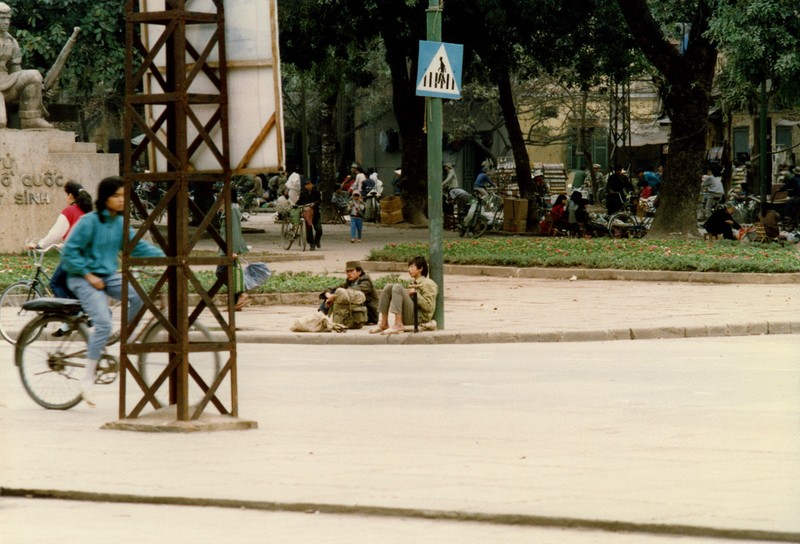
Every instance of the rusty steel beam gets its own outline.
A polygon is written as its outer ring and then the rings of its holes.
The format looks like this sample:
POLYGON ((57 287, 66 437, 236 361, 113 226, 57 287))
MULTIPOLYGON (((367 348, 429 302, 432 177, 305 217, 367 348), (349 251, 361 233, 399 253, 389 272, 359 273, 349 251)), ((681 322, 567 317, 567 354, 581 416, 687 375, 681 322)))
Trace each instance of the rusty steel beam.
POLYGON ((120 351, 121 377, 119 418, 137 418, 147 406, 162 407, 155 394, 165 389, 180 421, 199 418, 207 407, 235 418, 238 414, 235 320, 232 289, 228 289, 225 306, 217 307, 216 296, 224 286, 233 286, 232 249, 224 240, 232 240, 229 224, 224 238, 215 226, 214 216, 223 210, 229 217, 231 173, 227 107, 228 103, 223 0, 214 0, 214 12, 203 13, 186 9, 191 0, 166 0, 161 11, 142 9, 138 0, 126 0, 126 86, 124 127, 126 139, 123 174, 126 184, 126 229, 132 228, 135 236, 123 246, 123 308, 126 304, 131 288, 145 301, 142 310, 129 322, 124 316, 120 351), (223 192, 208 212, 202 212, 189 197, 190 184, 210 184, 222 181, 223 192), (137 259, 129 254, 136 241, 148 234, 166 252, 163 259, 137 259), (192 364, 194 355, 219 354, 221 372, 208 384, 192 364), (144 380, 136 363, 147 355, 160 354, 169 361, 160 377, 144 380), (134 190, 134 183, 151 182, 164 191, 159 203, 149 211, 134 190), (193 341, 188 331, 203 317, 213 317, 214 326, 221 331, 217 338, 193 341), (227 281, 216 281, 209 287, 202 284, 196 273, 200 266, 220 265, 227 266, 227 281), (221 255, 197 257, 192 252, 204 233, 209 235, 219 246, 221 255), (146 265, 164 269, 152 287, 147 287, 136 277, 135 268, 146 265), (136 334, 153 323, 162 328, 165 336, 156 342, 142 343, 136 334), (150 172, 138 172, 134 166, 148 151, 157 168, 150 172), (193 44, 192 26, 204 25, 207 41, 193 44), (192 162, 200 154, 218 163, 201 171, 192 162), (203 394, 196 406, 188 406, 190 388, 203 394), (141 398, 128 410, 128 395, 141 390, 141 398), (145 217, 140 225, 132 225, 130 209, 145 217), (166 216, 167 234, 160 232, 156 218, 166 216), (144 141, 133 148, 131 140, 135 133, 144 134, 144 141), (225 385, 230 385, 228 405, 219 397, 225 385), (194 232, 189 228, 190 213, 201 222, 194 232), (192 85, 203 77, 203 92, 192 92, 192 85), (166 306, 157 303, 159 296, 166 296, 166 306), (209 117, 207 108, 215 108, 209 117), (197 108, 206 108, 201 116, 197 108))

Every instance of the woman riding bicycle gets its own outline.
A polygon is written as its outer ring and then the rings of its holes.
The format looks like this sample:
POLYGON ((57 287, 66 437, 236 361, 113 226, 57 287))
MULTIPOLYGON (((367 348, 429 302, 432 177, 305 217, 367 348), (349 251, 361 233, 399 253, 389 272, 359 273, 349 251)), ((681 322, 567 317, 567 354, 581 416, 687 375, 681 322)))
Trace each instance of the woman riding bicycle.
MULTIPOLYGON (((74 181, 68 181, 64 186, 65 196, 68 205, 63 209, 47 234, 37 243, 28 244, 29 249, 45 249, 55 244, 59 244, 67 239, 74 226, 83 215, 92 211, 92 200, 88 192, 78 183, 74 181)), ((51 276, 50 287, 55 296, 61 298, 76 298, 66 286, 67 275, 60 263, 51 276)))
MULTIPOLYGON (((68 275, 67 286, 79 298, 83 310, 92 320, 93 328, 88 341, 86 369, 81 386, 81 395, 90 406, 95 407, 93 391, 96 366, 112 331, 112 319, 107 296, 120 300, 122 295, 122 278, 118 270, 118 257, 123 241, 124 181, 118 177, 109 177, 102 180, 98 187, 98 195, 95 205, 96 211, 85 215, 75 226, 63 249, 61 263, 68 275)), ((136 257, 157 257, 164 256, 163 250, 141 239, 130 254, 136 257)), ((128 293, 128 319, 133 319, 143 302, 132 288, 128 293)))

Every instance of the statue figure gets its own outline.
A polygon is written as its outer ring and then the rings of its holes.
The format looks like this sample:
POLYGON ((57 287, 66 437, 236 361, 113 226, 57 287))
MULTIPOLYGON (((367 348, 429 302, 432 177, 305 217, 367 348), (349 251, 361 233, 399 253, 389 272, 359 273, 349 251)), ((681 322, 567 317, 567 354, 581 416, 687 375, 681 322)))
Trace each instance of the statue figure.
POLYGON ((9 34, 11 15, 11 7, 0 1, 0 92, 2 96, 0 100, 0 128, 5 128, 7 124, 6 101, 18 101, 22 129, 53 129, 53 125, 46 121, 43 117, 44 108, 42 103, 43 77, 36 69, 21 70, 22 54, 17 40, 9 34))

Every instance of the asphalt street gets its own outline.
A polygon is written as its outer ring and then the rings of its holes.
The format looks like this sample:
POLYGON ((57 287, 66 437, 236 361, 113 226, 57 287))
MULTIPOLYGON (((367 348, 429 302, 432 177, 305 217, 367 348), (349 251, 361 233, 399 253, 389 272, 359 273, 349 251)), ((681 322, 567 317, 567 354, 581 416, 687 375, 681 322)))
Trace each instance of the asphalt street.
MULTIPOLYGON (((81 405, 67 412, 44 411, 28 399, 11 364, 0 366, 0 454, 3 491, 25 489, 140 497, 152 503, 174 496, 202 500, 208 507, 94 503, 2 497, 0 501, 0 543, 149 542, 156 538, 202 542, 262 542, 267 535, 280 542, 667 542, 679 539, 662 533, 673 529, 684 541, 703 542, 705 538, 800 541, 800 437, 800 359, 796 334, 721 338, 524 344, 344 346, 241 345, 239 349, 240 417, 258 422, 256 431, 168 434, 100 430, 101 425, 116 418, 116 387, 100 388, 97 410, 81 405)), ((10 347, 1 346, 0 360, 9 361, 10 347)))

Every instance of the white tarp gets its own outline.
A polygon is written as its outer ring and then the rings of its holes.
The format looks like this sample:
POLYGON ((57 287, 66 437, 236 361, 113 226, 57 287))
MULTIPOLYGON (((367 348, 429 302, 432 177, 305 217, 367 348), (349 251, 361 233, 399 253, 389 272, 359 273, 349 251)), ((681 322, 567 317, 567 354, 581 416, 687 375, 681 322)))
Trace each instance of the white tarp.
MULTIPOLYGON (((228 71, 230 165, 235 173, 273 172, 285 166, 277 21, 277 0, 225 0, 225 43, 228 71)), ((217 25, 192 24, 186 26, 187 40, 202 54, 217 25)), ((192 165, 196 171, 219 171, 219 161, 205 145, 192 156, 192 165)), ((148 24, 142 26, 143 41, 148 49, 152 49, 164 30, 164 25, 148 24)), ((202 72, 191 85, 190 93, 217 93, 216 88, 202 72)), ((186 9, 191 12, 216 13, 212 0, 187 0, 186 9)), ((165 10, 165 0, 140 0, 140 10, 150 12, 165 10)), ((192 106, 201 124, 205 124, 216 110, 216 106, 192 106)), ((151 147, 151 157, 156 157, 156 163, 149 166, 161 172, 166 168, 166 160, 151 147)), ((149 74, 146 92, 158 94, 162 92, 156 79, 149 74)), ((165 50, 161 49, 154 62, 162 72, 166 70, 165 50)), ((165 110, 161 105, 148 111, 150 125, 165 110)), ((219 59, 218 48, 214 47, 209 57, 209 65, 216 67, 219 59)), ((221 148, 221 132, 218 127, 211 131, 212 140, 221 148)), ((192 143, 198 132, 189 122, 188 141, 192 143)), ((187 72, 191 70, 194 60, 187 54, 187 72)))

